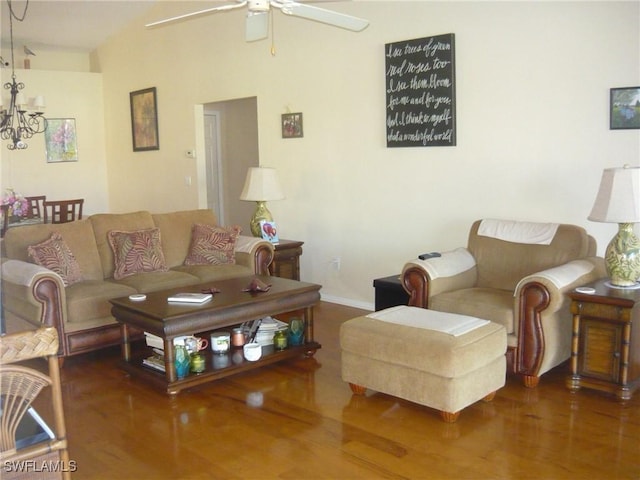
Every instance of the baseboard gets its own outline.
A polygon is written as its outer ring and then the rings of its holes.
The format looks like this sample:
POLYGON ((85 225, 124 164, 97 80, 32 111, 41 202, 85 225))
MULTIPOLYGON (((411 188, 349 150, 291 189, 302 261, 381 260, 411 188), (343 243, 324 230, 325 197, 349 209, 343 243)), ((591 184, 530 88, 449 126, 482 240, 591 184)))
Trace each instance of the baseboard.
POLYGON ((370 311, 374 311, 375 307, 373 303, 362 302, 336 296, 323 294, 321 291, 321 300, 327 302, 361 309, 370 311))

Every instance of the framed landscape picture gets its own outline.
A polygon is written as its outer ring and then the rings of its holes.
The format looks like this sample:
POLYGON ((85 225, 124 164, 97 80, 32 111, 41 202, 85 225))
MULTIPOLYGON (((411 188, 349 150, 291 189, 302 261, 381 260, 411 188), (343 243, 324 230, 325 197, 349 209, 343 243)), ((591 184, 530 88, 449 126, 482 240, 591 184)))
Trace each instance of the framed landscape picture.
POLYGON ((159 150, 158 125, 156 87, 130 92, 131 123, 132 127, 133 151, 138 151, 159 150))
POLYGON ((610 89, 610 129, 640 129, 640 86, 633 87, 615 88, 610 89))
POLYGON ((55 118, 48 118, 44 134, 47 160, 48 163, 69 162, 73 162, 78 161, 77 138, 75 119, 55 118))

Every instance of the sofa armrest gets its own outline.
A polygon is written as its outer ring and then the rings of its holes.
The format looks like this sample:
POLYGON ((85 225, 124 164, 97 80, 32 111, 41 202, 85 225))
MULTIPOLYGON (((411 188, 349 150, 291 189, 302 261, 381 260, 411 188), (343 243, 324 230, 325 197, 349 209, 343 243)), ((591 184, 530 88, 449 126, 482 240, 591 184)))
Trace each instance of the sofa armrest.
POLYGON ((562 357, 568 355, 569 344, 565 345, 568 336, 559 331, 551 331, 563 329, 570 333, 570 322, 565 318, 569 313, 567 292, 578 286, 597 280, 605 275, 603 258, 593 257, 585 259, 572 261, 566 264, 535 273, 524 278, 517 285, 514 293, 517 316, 514 327, 519 346, 514 363, 515 372, 535 379, 551 367, 558 363, 558 359, 549 359, 555 355, 562 357), (557 353, 561 350, 567 350, 567 353, 557 353))
POLYGON ((64 326, 65 305, 66 299, 64 283, 61 277, 53 271, 37 265, 17 260, 6 260, 1 264, 2 290, 2 305, 5 322, 14 319, 37 328, 44 326, 56 327, 59 337, 59 353, 62 353, 64 326))
POLYGON ((269 275, 269 266, 273 260, 274 252, 274 247, 272 243, 266 240, 259 238, 240 235, 237 239, 235 249, 235 254, 237 263, 252 268, 255 274, 262 275, 269 275))
POLYGON ((401 277, 403 286, 410 296, 409 305, 427 308, 430 297, 439 293, 465 288, 469 288, 475 285, 477 277, 475 259, 466 248, 459 248, 454 250, 441 253, 441 256, 425 260, 415 259, 408 262, 404 265, 401 277))

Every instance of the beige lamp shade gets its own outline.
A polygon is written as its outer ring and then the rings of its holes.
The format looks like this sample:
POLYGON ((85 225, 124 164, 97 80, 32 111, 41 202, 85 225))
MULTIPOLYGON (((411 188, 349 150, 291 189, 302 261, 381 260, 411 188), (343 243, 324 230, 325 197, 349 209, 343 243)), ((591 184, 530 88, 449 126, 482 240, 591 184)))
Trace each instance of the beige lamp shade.
POLYGON ((611 223, 633 223, 640 222, 640 167, 625 166, 621 168, 608 168, 603 171, 600 187, 591 213, 588 219, 593 221, 611 223))
POLYGON ((618 232, 609 243, 605 252, 605 264, 610 281, 610 286, 617 288, 640 288, 640 241, 633 231, 633 224, 640 221, 640 167, 626 166, 622 168, 610 168, 603 171, 600 187, 591 213, 588 218, 592 221, 614 223, 619 223, 618 232))
POLYGON ((248 171, 244 186, 240 196, 241 200, 257 202, 256 209, 250 221, 250 226, 252 234, 256 237, 262 237, 260 221, 272 222, 273 218, 266 206, 266 201, 283 199, 284 195, 279 183, 275 169, 264 167, 251 167, 248 171))
POLYGON ((253 167, 248 170, 243 189, 240 196, 240 200, 253 201, 262 201, 279 200, 285 198, 278 179, 276 170, 274 168, 262 167, 253 167))

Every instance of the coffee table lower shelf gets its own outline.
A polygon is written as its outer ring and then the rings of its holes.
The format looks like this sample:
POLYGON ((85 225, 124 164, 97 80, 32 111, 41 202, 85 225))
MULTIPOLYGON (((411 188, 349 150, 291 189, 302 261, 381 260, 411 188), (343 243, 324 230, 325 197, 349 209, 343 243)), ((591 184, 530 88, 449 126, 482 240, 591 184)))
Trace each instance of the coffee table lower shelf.
POLYGON ((258 368, 262 366, 271 364, 301 356, 312 357, 321 346, 318 342, 312 341, 300 346, 293 346, 281 351, 275 351, 272 345, 262 347, 262 357, 257 361, 249 361, 244 358, 241 348, 232 348, 228 354, 216 354, 209 351, 205 352, 206 362, 206 370, 201 373, 189 373, 186 377, 170 382, 165 373, 142 364, 142 360, 150 354, 151 350, 147 347, 142 348, 143 352, 135 352, 130 361, 120 360, 120 367, 132 376, 144 378, 150 383, 172 395, 176 394, 183 390, 214 381, 222 378, 258 368))

